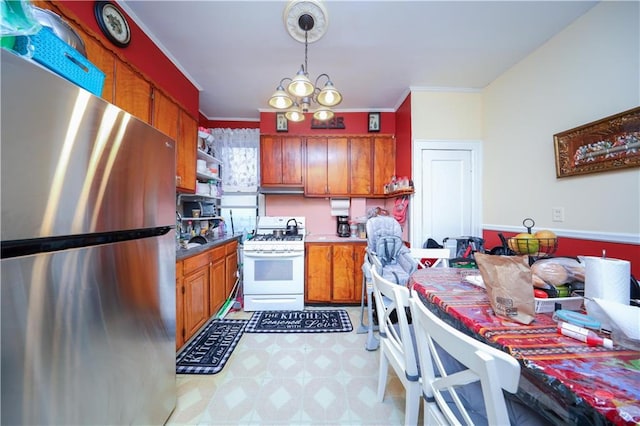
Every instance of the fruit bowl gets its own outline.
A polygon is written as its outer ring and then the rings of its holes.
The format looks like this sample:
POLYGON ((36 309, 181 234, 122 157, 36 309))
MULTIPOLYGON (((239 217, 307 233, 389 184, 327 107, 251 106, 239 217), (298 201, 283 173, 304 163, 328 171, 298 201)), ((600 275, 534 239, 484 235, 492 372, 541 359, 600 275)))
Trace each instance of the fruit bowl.
POLYGON ((538 257, 542 257, 554 254, 557 249, 557 238, 555 234, 548 230, 541 230, 534 233, 532 231, 533 226, 535 226, 535 221, 531 218, 527 218, 523 220, 523 224, 528 231, 517 234, 515 237, 508 238, 508 247, 519 255, 528 255, 538 257))
POLYGON ((539 257, 542 256, 551 255, 555 253, 558 245, 557 238, 517 238, 513 237, 508 239, 508 247, 520 255, 525 255, 525 254, 539 257))

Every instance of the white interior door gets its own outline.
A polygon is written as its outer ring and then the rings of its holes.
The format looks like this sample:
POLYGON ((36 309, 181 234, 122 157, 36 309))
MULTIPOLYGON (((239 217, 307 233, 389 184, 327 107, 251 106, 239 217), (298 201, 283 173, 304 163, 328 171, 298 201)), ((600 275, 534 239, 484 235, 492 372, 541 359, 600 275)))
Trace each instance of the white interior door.
POLYGON ((415 192, 410 211, 410 237, 412 246, 420 247, 429 237, 441 243, 445 237, 472 236, 481 236, 481 143, 477 141, 433 141, 415 140, 413 148, 413 172, 415 192))

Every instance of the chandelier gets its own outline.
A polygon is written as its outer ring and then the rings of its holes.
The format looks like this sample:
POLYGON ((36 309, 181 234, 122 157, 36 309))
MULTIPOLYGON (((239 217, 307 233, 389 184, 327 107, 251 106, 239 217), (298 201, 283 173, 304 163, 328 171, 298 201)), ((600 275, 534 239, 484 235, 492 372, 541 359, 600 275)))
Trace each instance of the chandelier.
POLYGON ((289 121, 299 122, 305 119, 304 113, 309 112, 312 103, 319 104, 313 113, 313 117, 318 120, 323 121, 333 118, 334 114, 331 108, 339 104, 342 100, 342 96, 333 84, 328 74, 324 73, 319 75, 313 84, 309 78, 308 69, 308 46, 310 33, 318 20, 319 24, 313 34, 313 42, 323 35, 326 28, 326 13, 319 1, 307 0, 293 0, 285 10, 284 18, 287 29, 291 36, 300 42, 304 34, 305 55, 304 63, 293 78, 286 77, 281 79, 275 91, 268 102, 271 107, 281 110, 286 110, 285 116, 289 121), (321 89, 320 83, 324 83, 321 89))

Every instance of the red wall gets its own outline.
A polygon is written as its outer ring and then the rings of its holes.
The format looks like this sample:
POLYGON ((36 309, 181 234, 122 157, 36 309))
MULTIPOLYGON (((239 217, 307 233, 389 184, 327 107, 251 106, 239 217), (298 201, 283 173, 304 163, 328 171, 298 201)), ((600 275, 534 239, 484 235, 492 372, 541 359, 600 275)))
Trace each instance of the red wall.
POLYGON ((396 115, 396 176, 406 176, 412 178, 411 170, 412 159, 411 146, 412 142, 411 123, 411 97, 410 93, 397 110, 396 115))
MULTIPOLYGON (((168 93, 174 98, 194 117, 198 117, 199 111, 199 91, 162 52, 153 42, 136 24, 133 20, 128 19, 131 31, 131 43, 125 48, 120 48, 114 45, 109 46, 121 56, 121 57, 134 66, 152 80, 154 84, 168 93)), ((72 12, 88 27, 97 33, 102 34, 94 16, 94 1, 61 0, 57 2, 66 9, 72 12)))
MULTIPOLYGON (((558 237, 558 248, 554 256, 565 256, 574 257, 578 255, 587 256, 602 256, 602 250, 606 250, 606 256, 611 258, 629 260, 631 263, 631 272, 634 277, 640 278, 640 245, 578 239, 566 237, 558 237)), ((494 247, 502 245, 497 231, 483 230, 483 237, 485 240, 485 249, 489 250, 494 247)), ((517 234, 515 232, 502 232, 505 238, 513 237, 517 234)))
MULTIPOLYGON (((288 130, 287 134, 311 136, 315 134, 321 135, 362 134, 368 134, 368 112, 355 112, 353 113, 336 113, 336 117, 343 118, 345 129, 311 129, 312 114, 306 114, 305 120, 297 123, 293 122, 288 122, 288 130)), ((276 112, 260 112, 260 134, 276 134, 276 112)), ((382 112, 380 115, 380 132, 370 133, 373 135, 377 133, 384 134, 395 134, 395 113, 391 112, 382 112)))

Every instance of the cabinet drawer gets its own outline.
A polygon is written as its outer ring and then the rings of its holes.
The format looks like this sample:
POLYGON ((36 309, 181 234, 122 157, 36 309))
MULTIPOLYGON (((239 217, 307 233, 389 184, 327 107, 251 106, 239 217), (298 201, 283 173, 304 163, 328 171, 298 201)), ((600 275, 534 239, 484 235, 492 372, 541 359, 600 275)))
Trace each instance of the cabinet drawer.
POLYGON ((215 248, 210 251, 211 255, 211 258, 214 262, 221 259, 225 257, 226 252, 225 251, 225 246, 220 246, 215 248))
POLYGON ((183 272, 186 276, 191 272, 201 267, 209 264, 209 252, 207 252, 185 259, 184 260, 183 272))
POLYGON ((238 242, 235 239, 234 241, 225 245, 226 251, 226 255, 232 254, 233 253, 237 251, 238 242))

